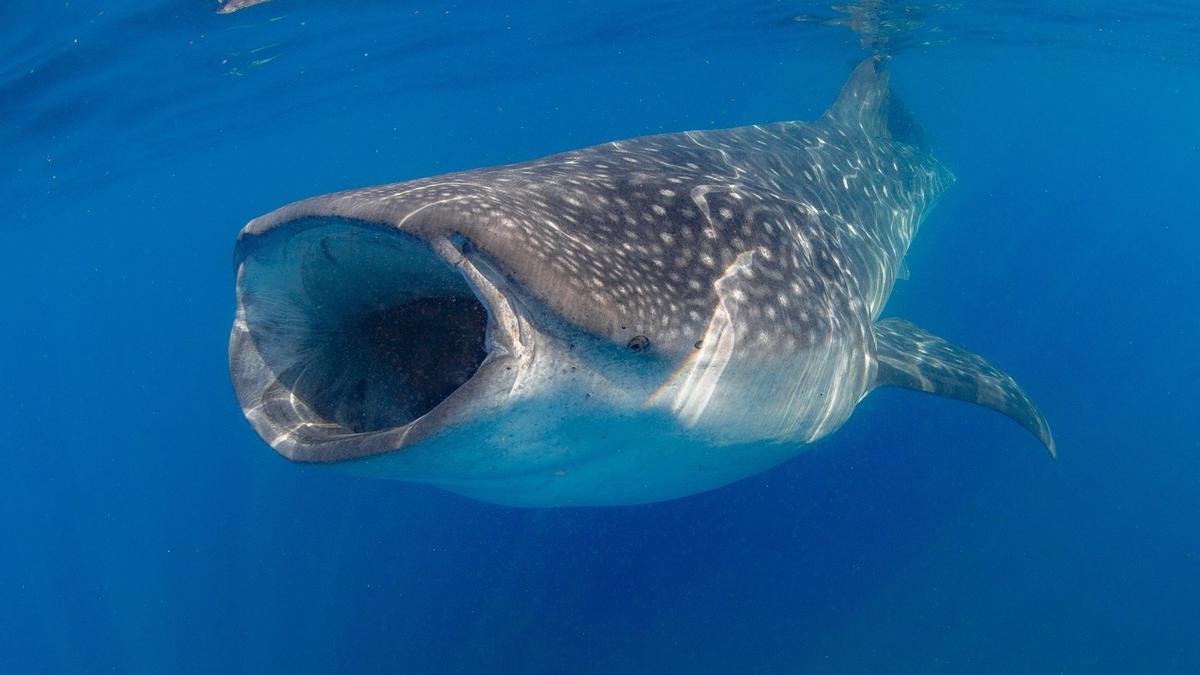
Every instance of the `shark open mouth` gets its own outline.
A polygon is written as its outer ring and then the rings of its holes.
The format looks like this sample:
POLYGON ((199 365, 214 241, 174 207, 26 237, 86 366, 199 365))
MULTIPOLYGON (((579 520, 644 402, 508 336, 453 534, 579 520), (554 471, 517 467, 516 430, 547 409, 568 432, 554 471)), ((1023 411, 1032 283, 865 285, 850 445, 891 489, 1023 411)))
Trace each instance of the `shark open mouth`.
POLYGON ((325 461, 375 454, 397 448, 407 428, 453 397, 477 372, 488 358, 490 314, 462 273, 424 241, 390 227, 339 218, 303 218, 242 239, 237 250, 239 311, 230 346, 231 369, 241 406, 260 434, 280 452, 293 459, 325 461))

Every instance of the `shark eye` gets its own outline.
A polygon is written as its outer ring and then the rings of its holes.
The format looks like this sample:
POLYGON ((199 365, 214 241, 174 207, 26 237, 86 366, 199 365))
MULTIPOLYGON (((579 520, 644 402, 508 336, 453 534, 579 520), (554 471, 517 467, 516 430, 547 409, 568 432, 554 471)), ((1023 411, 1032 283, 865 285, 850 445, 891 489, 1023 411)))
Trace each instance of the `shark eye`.
POLYGON ((645 335, 638 335, 630 339, 627 344, 627 348, 636 353, 639 353, 648 350, 650 346, 650 341, 645 335))

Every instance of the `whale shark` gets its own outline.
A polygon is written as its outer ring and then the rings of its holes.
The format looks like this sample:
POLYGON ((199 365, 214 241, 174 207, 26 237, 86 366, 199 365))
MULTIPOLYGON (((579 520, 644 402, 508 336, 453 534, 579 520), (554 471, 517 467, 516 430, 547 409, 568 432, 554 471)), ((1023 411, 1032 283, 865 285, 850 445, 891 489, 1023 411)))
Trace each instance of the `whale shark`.
POLYGON ((932 155, 920 126, 891 90, 884 58, 862 61, 821 118, 625 139, 530 161, 306 198, 248 222, 238 237, 234 254, 237 308, 229 345, 229 366, 240 407, 258 435, 287 460, 340 467, 362 475, 426 483, 481 500, 519 506, 621 505, 677 498, 722 486, 786 461, 838 429, 866 395, 878 387, 900 387, 978 404, 1004 414, 1031 431, 1053 455, 1055 444, 1045 418, 1013 379, 977 355, 900 318, 880 318, 918 228, 954 176, 932 155))

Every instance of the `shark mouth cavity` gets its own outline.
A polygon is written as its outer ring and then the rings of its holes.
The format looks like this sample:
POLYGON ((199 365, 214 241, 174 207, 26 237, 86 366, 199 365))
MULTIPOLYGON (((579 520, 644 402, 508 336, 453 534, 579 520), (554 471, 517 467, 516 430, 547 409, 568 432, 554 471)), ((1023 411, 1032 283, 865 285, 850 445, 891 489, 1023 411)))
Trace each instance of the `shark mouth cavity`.
POLYGON ((238 314, 230 344, 231 373, 243 410, 261 436, 284 456, 300 461, 332 461, 373 455, 396 449, 437 428, 437 413, 452 414, 455 399, 470 399, 469 385, 494 352, 496 325, 476 283, 469 283, 464 259, 447 260, 446 240, 441 253, 424 241, 390 227, 337 218, 306 218, 277 225, 263 233, 244 236, 238 247, 238 314))

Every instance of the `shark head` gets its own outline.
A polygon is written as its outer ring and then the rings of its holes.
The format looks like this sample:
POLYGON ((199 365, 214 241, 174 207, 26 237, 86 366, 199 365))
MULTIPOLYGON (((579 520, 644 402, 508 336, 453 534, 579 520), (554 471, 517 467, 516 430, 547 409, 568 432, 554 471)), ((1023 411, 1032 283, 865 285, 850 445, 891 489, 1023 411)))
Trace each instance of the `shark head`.
MULTIPOLYGON (((302 217, 244 235, 238 246, 238 311, 230 354, 236 388, 256 428, 283 456, 300 461, 325 462, 365 458, 406 448, 475 424, 492 425, 529 400, 559 400, 566 389, 588 389, 583 380, 602 371, 608 387, 597 387, 594 398, 615 404, 611 386, 634 372, 655 369, 647 337, 631 335, 623 347, 570 323, 515 277, 514 270, 530 271, 537 256, 526 251, 508 264, 479 248, 463 231, 475 230, 466 220, 468 211, 456 206, 429 210, 403 227, 338 217, 302 217)), ((552 297, 569 305, 580 301, 565 294, 552 297)))
MULTIPOLYGON (((301 462, 330 463, 367 475, 422 481, 487 500, 513 504, 596 504, 650 501, 702 490, 779 462, 789 451, 779 447, 747 453, 732 466, 704 458, 713 449, 753 444, 772 434, 769 423, 744 424, 744 404, 756 398, 747 381, 739 389, 733 382, 753 375, 731 367, 729 315, 721 312, 716 333, 711 328, 719 271, 700 265, 703 283, 668 283, 630 268, 608 248, 572 234, 576 248, 528 234, 535 222, 494 203, 482 217, 478 205, 497 195, 463 184, 455 201, 443 202, 446 186, 390 206, 405 215, 380 220, 307 213, 329 211, 332 200, 270 215, 248 225, 236 252, 238 309, 230 345, 231 372, 242 408, 258 433, 282 456, 301 462), (718 362, 726 377, 696 377, 718 362), (681 483, 677 471, 690 465, 697 474, 681 483), (718 380, 727 396, 713 394, 718 380), (704 297, 692 301, 682 288, 704 297)), ((745 254, 726 265, 740 271, 754 254, 745 254)))
POLYGON ((777 464, 837 428, 876 381, 875 321, 902 266, 903 252, 951 176, 918 142, 899 136, 896 111, 888 108, 886 73, 871 59, 858 69, 822 120, 644 137, 597 146, 523 163, 321 196, 297 202, 248 223, 235 251, 238 307, 230 344, 231 374, 243 411, 261 437, 291 461, 334 464, 364 474, 425 482, 489 501, 533 505, 637 503, 685 495, 724 484, 777 464))

